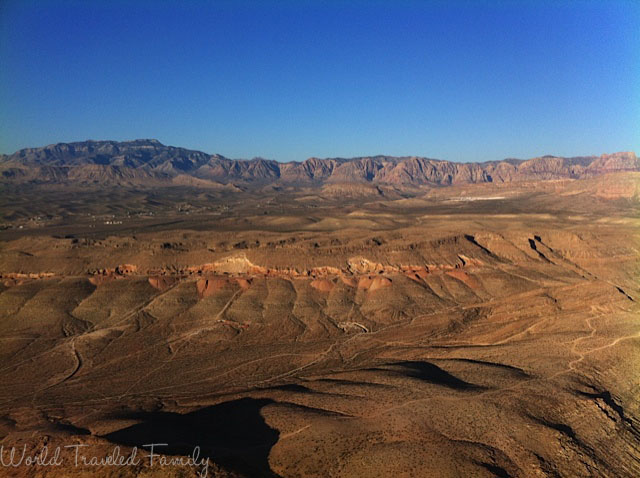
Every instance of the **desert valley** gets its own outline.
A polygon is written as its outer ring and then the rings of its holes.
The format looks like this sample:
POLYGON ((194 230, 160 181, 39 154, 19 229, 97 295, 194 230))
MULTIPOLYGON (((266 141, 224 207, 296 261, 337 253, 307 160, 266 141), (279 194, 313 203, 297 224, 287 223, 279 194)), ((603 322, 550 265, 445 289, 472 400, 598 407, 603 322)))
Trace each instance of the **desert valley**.
POLYGON ((6 461, 10 446, 29 456, 61 447, 60 466, 1 466, 0 476, 48 477, 323 476, 340 477, 634 477, 640 475, 640 163, 634 152, 570 158, 549 156, 478 163, 456 163, 417 157, 312 158, 303 162, 243 161, 164 145, 154 139, 124 142, 90 141, 27 149, 0 157, 0 369, 0 443, 6 461), (77 449, 99 458, 114 453, 147 455, 150 442, 167 444, 155 450, 168 460, 161 466, 142 459, 130 465, 75 463, 77 449), (200 461, 187 465, 169 459, 190 457, 198 446, 200 461))

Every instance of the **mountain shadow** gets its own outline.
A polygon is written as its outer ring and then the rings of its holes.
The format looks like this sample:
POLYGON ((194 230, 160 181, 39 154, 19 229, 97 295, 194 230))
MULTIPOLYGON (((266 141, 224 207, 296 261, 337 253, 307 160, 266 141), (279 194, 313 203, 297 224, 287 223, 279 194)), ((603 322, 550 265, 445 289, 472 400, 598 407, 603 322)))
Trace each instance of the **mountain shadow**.
POLYGON ((376 370, 386 370, 409 377, 416 378, 434 384, 448 387, 457 390, 478 390, 485 389, 485 387, 467 382, 455 376, 435 365, 426 361, 404 361, 388 364, 383 368, 379 368, 376 370))
POLYGON ((115 443, 132 447, 136 446, 140 451, 149 451, 143 445, 154 443, 165 443, 169 445, 155 448, 154 452, 169 455, 191 456, 196 446, 200 447, 200 458, 209 457, 211 462, 243 475, 261 477, 278 477, 269 467, 268 458, 272 446, 278 441, 279 432, 267 425, 260 412, 263 407, 274 402, 268 399, 244 398, 226 402, 184 414, 169 412, 147 412, 132 414, 127 417, 138 419, 142 422, 103 436, 103 438, 115 443))

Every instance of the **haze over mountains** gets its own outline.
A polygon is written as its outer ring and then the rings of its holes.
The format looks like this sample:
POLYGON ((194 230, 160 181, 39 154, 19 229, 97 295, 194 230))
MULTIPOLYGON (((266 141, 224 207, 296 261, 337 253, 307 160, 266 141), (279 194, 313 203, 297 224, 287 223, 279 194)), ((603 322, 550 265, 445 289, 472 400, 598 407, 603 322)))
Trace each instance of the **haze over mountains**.
POLYGON ((212 186, 223 184, 262 185, 275 183, 306 186, 321 185, 328 183, 367 183, 398 186, 439 186, 480 183, 505 183, 519 181, 564 179, 581 179, 612 172, 640 171, 640 161, 633 152, 620 152, 598 156, 564 157, 546 156, 526 160, 510 159, 480 163, 459 163, 421 157, 402 157, 380 156, 349 158, 310 158, 302 162, 283 163, 259 158, 248 160, 229 159, 224 156, 165 145, 154 139, 142 139, 131 141, 90 141, 56 144, 43 147, 23 149, 13 154, 0 156, 0 183, 58 183, 119 185, 124 184, 166 184, 212 186))

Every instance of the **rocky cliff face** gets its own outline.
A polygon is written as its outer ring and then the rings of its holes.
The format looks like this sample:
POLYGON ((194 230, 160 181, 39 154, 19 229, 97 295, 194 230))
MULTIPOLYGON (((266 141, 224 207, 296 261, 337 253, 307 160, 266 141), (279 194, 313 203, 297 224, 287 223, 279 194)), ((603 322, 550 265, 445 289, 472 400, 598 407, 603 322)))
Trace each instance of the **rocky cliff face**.
POLYGON ((633 151, 595 156, 569 158, 546 156, 525 160, 507 160, 482 163, 458 163, 419 157, 396 157, 382 156, 349 158, 310 158, 303 162, 280 163, 276 161, 259 158, 251 160, 236 160, 177 147, 166 146, 155 140, 137 140, 125 142, 105 141, 91 141, 57 144, 44 147, 23 149, 13 154, 0 156, 0 182, 19 182, 107 184, 126 184, 164 182, 176 183, 175 179, 187 176, 217 183, 269 184, 278 182, 299 185, 323 185, 327 183, 370 183, 403 186, 443 186, 457 184, 561 179, 566 178, 578 179, 611 172, 640 170, 640 162, 633 151))

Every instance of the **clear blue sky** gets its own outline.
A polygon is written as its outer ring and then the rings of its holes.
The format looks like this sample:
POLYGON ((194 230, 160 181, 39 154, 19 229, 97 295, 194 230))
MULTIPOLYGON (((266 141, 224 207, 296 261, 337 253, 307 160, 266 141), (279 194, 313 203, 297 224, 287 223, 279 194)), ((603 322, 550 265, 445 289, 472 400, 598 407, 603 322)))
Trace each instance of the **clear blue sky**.
POLYGON ((640 149, 640 1, 393 1, 166 2, 1 0, 0 5, 0 152, 8 153, 24 147, 79 140, 155 138, 166 144, 188 147, 235 158, 267 157, 283 161, 303 160, 310 156, 419 155, 458 161, 476 161, 547 154, 577 155, 640 149))

